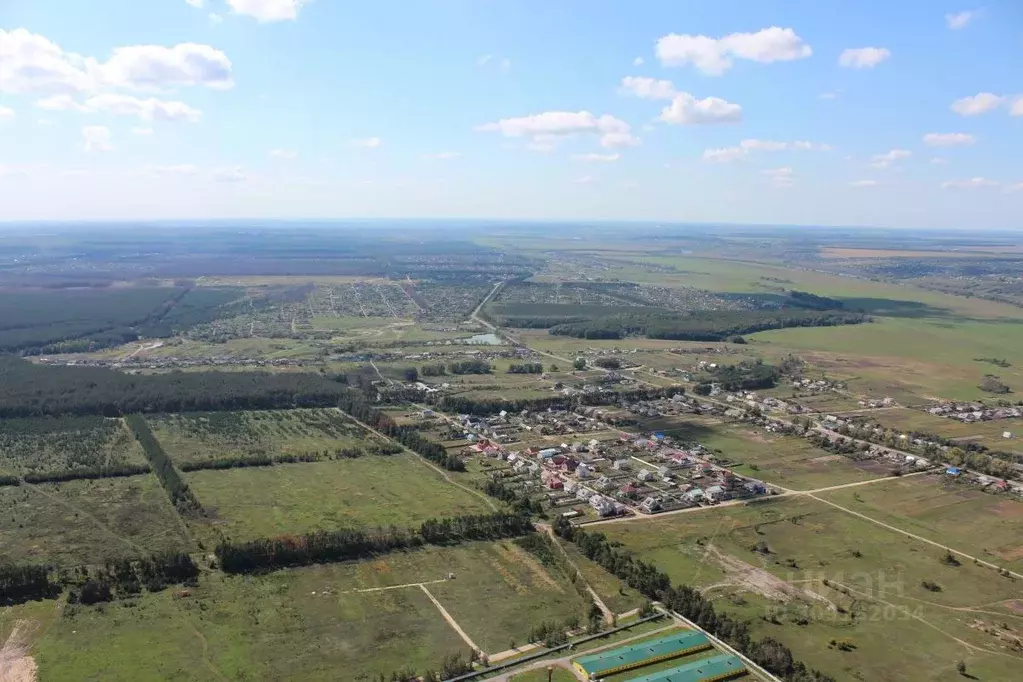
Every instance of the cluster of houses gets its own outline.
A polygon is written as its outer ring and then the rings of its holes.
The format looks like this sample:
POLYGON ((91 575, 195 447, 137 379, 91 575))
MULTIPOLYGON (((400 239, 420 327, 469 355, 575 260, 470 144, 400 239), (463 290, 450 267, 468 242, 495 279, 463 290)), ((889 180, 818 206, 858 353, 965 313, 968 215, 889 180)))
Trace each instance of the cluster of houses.
POLYGON ((832 391, 842 390, 846 388, 846 383, 839 381, 834 381, 826 379, 817 379, 802 378, 794 379, 791 383, 792 387, 799 391, 815 395, 832 391))
POLYGON ((726 467, 712 463, 701 446, 682 447, 660 434, 642 437, 622 432, 617 439, 580 441, 544 448, 534 447, 512 452, 488 438, 477 439, 470 451, 509 462, 514 480, 530 488, 542 488, 550 504, 569 518, 584 516, 579 503, 588 505, 599 518, 627 514, 647 514, 768 494, 769 490, 763 482, 740 477, 726 467))
POLYGON ((106 367, 116 369, 174 369, 200 367, 299 367, 315 363, 314 361, 290 358, 277 358, 273 359, 227 356, 199 357, 182 357, 170 356, 156 357, 139 355, 120 359, 104 358, 76 357, 69 359, 65 357, 42 357, 37 360, 38 364, 70 366, 106 367))
MULTIPOLYGON (((970 402, 944 402, 927 409, 927 412, 933 415, 948 417, 966 423, 994 420, 1018 418, 1023 417, 1023 407, 1018 406, 992 407, 986 406, 980 403, 970 402)), ((1011 438, 1013 434, 1006 432, 1005 438, 1011 438)))

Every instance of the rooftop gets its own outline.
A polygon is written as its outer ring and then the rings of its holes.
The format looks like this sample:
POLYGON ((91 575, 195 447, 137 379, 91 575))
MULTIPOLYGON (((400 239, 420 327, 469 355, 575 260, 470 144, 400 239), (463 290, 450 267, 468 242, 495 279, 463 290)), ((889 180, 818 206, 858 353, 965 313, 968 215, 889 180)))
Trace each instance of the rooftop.
POLYGON ((578 658, 575 663, 591 675, 626 666, 632 666, 646 660, 678 654, 694 647, 710 646, 709 639, 700 631, 684 631, 659 638, 578 658))
POLYGON ((631 679, 627 682, 703 682, 713 680, 721 680, 736 676, 745 672, 745 665, 739 658, 729 655, 720 655, 696 661, 674 668, 631 679))

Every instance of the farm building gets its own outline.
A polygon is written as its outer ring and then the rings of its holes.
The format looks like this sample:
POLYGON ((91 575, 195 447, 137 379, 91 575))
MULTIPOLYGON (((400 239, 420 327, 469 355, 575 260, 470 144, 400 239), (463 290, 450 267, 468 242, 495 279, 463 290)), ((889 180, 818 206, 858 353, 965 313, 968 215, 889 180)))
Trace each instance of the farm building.
POLYGON ((729 655, 720 655, 689 663, 678 667, 631 679, 627 682, 716 682, 722 680, 732 679, 746 674, 747 670, 744 664, 739 658, 729 655))
POLYGON ((573 662, 573 666, 589 680, 595 680, 604 676, 615 674, 709 649, 713 646, 702 632, 694 631, 685 631, 656 639, 603 652, 580 657, 573 662))

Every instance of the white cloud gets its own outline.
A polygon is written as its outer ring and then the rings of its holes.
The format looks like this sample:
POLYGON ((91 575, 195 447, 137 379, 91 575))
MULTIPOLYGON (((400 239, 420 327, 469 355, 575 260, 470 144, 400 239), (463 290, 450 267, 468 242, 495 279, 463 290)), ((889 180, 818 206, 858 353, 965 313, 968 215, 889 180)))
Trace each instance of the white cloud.
POLYGON ((104 126, 84 126, 81 131, 83 138, 83 150, 87 152, 96 152, 107 151, 112 150, 110 130, 104 126))
POLYGON ((215 181, 229 183, 242 182, 248 179, 246 175, 241 167, 236 166, 229 168, 223 168, 213 171, 212 176, 215 181))
POLYGON ((934 157, 929 161, 933 165, 945 165, 949 164, 948 159, 940 157, 934 157))
POLYGON ((636 57, 633 61, 633 66, 642 66, 644 63, 644 58, 642 57, 636 57))
POLYGON ((923 136, 923 141, 927 146, 936 147, 945 147, 967 145, 972 145, 975 141, 974 135, 963 133, 928 133, 923 136))
POLYGON ((875 187, 879 185, 879 181, 871 179, 865 180, 860 180, 849 182, 850 186, 855 187, 875 187))
POLYGON ((576 160, 590 163, 613 162, 617 161, 621 158, 619 153, 606 154, 591 153, 585 154, 577 154, 572 157, 576 160))
POLYGON ((462 153, 451 151, 443 151, 438 153, 428 154, 424 156, 429 159, 440 160, 448 160, 460 157, 462 153))
POLYGON ((190 164, 180 164, 176 165, 159 165, 150 167, 146 172, 147 175, 156 176, 166 176, 170 175, 189 176, 193 176, 198 174, 199 170, 197 166, 190 164))
POLYGON ((208 18, 212 25, 218 25, 223 22, 223 17, 216 13, 210 13, 208 18))
POLYGON ((745 150, 776 151, 781 151, 787 149, 789 145, 785 142, 774 141, 770 140, 749 139, 745 139, 740 142, 740 147, 745 150))
POLYGON ((786 188, 794 185, 793 170, 791 167, 779 167, 781 168, 769 169, 761 171, 762 174, 770 177, 774 186, 786 188))
POLYGON ((674 124, 706 124, 736 122, 742 119, 742 110, 740 106, 716 97, 709 97, 699 100, 690 94, 682 92, 675 95, 671 104, 663 109, 660 116, 661 121, 674 124))
POLYGON ((9 31, 0 30, 0 92, 17 93, 67 94, 97 91, 109 87, 149 90, 180 86, 203 85, 222 88, 233 86, 231 76, 232 64, 225 54, 209 46, 189 43, 168 47, 152 45, 141 45, 116 48, 108 61, 102 63, 94 58, 67 52, 45 37, 20 28, 9 31))
POLYGON ((499 58, 492 54, 487 54, 478 58, 477 61, 478 66, 484 67, 490 64, 497 64, 502 71, 509 71, 512 66, 511 60, 507 57, 499 58))
POLYGON ((656 44, 656 53, 663 66, 683 66, 691 64, 708 75, 721 75, 733 66, 734 60, 741 59, 764 63, 793 60, 809 57, 813 51, 792 29, 773 26, 754 33, 734 33, 717 39, 702 35, 672 34, 660 38, 656 44))
POLYGON ((605 147, 636 146, 640 140, 633 136, 629 124, 610 115, 597 116, 587 111, 571 112, 552 111, 528 116, 503 119, 475 127, 477 131, 488 132, 497 132, 508 138, 531 137, 529 148, 539 151, 549 151, 563 138, 583 134, 599 135, 601 145, 605 147))
POLYGON ((708 149, 704 151, 702 156, 703 160, 707 161, 723 163, 744 159, 747 155, 747 150, 740 147, 729 147, 727 148, 708 149))
POLYGON ((351 140, 351 145, 357 147, 369 149, 379 148, 383 141, 378 137, 370 137, 368 138, 358 138, 351 140))
POLYGON ((102 112, 118 115, 134 115, 145 121, 190 122, 197 122, 202 116, 201 112, 182 102, 161 100, 154 98, 142 99, 127 95, 103 94, 88 99, 85 103, 86 110, 102 112))
POLYGON ((839 57, 839 64, 844 67, 860 69, 865 68, 873 68, 890 58, 891 53, 887 48, 869 47, 862 48, 853 48, 844 50, 839 57))
POLYGON ((1023 116, 1023 96, 1018 96, 1013 103, 1010 111, 1010 115, 1015 116, 1023 116))
POLYGON ((185 0, 186 4, 194 8, 199 9, 203 8, 204 4, 204 0, 185 0))
POLYGON ((503 58, 500 64, 502 70, 507 71, 511 70, 512 64, 510 58, 503 58))
POLYGON ((102 67, 102 79, 106 84, 134 89, 148 90, 180 86, 205 86, 215 88, 229 88, 233 86, 231 62, 224 53, 210 46, 192 43, 182 43, 169 48, 153 45, 128 46, 115 49, 112 57, 102 67))
POLYGON ((1011 185, 1006 186, 1005 191, 1008 193, 1012 193, 1019 192, 1023 191, 1023 182, 1019 182, 1011 185))
POLYGON ((70 95, 62 94, 45 98, 37 101, 34 106, 51 111, 76 111, 82 113, 102 112, 117 115, 134 115, 146 121, 195 122, 201 118, 201 112, 182 102, 162 100, 154 98, 142 99, 128 95, 114 94, 103 94, 94 96, 81 103, 74 100, 70 95))
POLYGON ((974 177, 969 179, 963 180, 946 181, 941 184, 942 188, 949 189, 967 189, 993 187, 1000 186, 999 182, 980 177, 974 177))
POLYGON ((898 160, 907 158, 913 155, 911 151, 900 149, 893 149, 888 152, 881 154, 874 155, 872 166, 879 168, 885 168, 889 167, 898 160))
POLYGON ((838 94, 837 90, 832 92, 826 92, 819 95, 818 98, 824 100, 833 100, 838 98, 838 94))
POLYGON ((493 58, 493 54, 487 54, 483 55, 477 59, 477 64, 480 66, 484 66, 490 62, 493 58))
POLYGON ((295 160, 298 156, 297 151, 286 149, 273 149, 268 153, 271 158, 283 160, 295 160))
POLYGON ((749 138, 741 141, 738 146, 706 150, 703 155, 703 159, 707 161, 726 162, 744 159, 752 152, 777 152, 791 150, 799 150, 827 152, 832 150, 831 146, 827 144, 804 141, 789 142, 749 138))
POLYGON ((589 184, 593 182, 594 178, 591 176, 584 176, 577 178, 573 181, 577 184, 589 184))
POLYGON ((945 15, 946 22, 949 28, 953 30, 958 30, 966 27, 976 16, 976 12, 972 11, 963 11, 956 13, 950 13, 945 15))
POLYGON ((645 99, 660 99, 671 100, 677 93, 671 81, 642 77, 634 77, 630 76, 622 79, 619 93, 633 95, 645 99))
POLYGON ((15 114, 14 110, 8 107, 0 106, 0 120, 14 118, 15 114))
POLYGON ((986 92, 983 92, 976 95, 962 98, 954 101, 950 107, 953 112, 965 116, 970 116, 982 114, 990 111, 1002 105, 1006 101, 1005 97, 986 92))
POLYGON ((133 127, 130 131, 131 135, 142 136, 149 136, 153 134, 153 129, 146 127, 133 127))
POLYGON ((249 16, 260 22, 273 22, 297 19, 299 12, 309 0, 226 0, 227 4, 236 14, 249 16))

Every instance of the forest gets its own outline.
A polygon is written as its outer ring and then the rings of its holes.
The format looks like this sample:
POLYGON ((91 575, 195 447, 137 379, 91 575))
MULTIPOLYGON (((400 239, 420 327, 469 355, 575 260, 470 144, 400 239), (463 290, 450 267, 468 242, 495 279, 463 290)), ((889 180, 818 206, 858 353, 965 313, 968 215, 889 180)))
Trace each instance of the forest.
POLYGON ((753 390, 770 388, 774 387, 781 374, 779 368, 756 359, 756 361, 744 361, 734 365, 720 364, 712 368, 706 367, 700 382, 693 388, 694 392, 700 395, 708 395, 711 389, 710 382, 717 382, 724 391, 733 392, 741 390, 753 390))
POLYGON ((869 318, 862 313, 795 309, 740 311, 697 311, 687 315, 668 313, 648 313, 634 308, 632 312, 549 326, 550 334, 586 339, 621 339, 631 335, 655 339, 701 341, 723 341, 731 338, 766 330, 799 327, 833 326, 866 322, 869 318))
POLYGON ((478 416, 489 416, 505 410, 512 412, 519 412, 523 410, 538 411, 553 409, 571 410, 584 406, 614 405, 624 402, 659 399, 685 393, 685 388, 681 386, 670 386, 661 388, 649 388, 618 392, 606 392, 565 396, 561 395, 537 398, 508 399, 498 398, 483 398, 460 395, 443 396, 437 404, 443 411, 478 416))
POLYGON ((343 377, 332 379, 322 375, 307 373, 226 372, 171 372, 166 374, 134 375, 97 367, 73 367, 36 365, 14 357, 0 357, 0 384, 5 388, 0 397, 0 418, 69 415, 93 415, 116 416, 133 413, 241 410, 336 406, 339 397, 348 391, 343 377))

